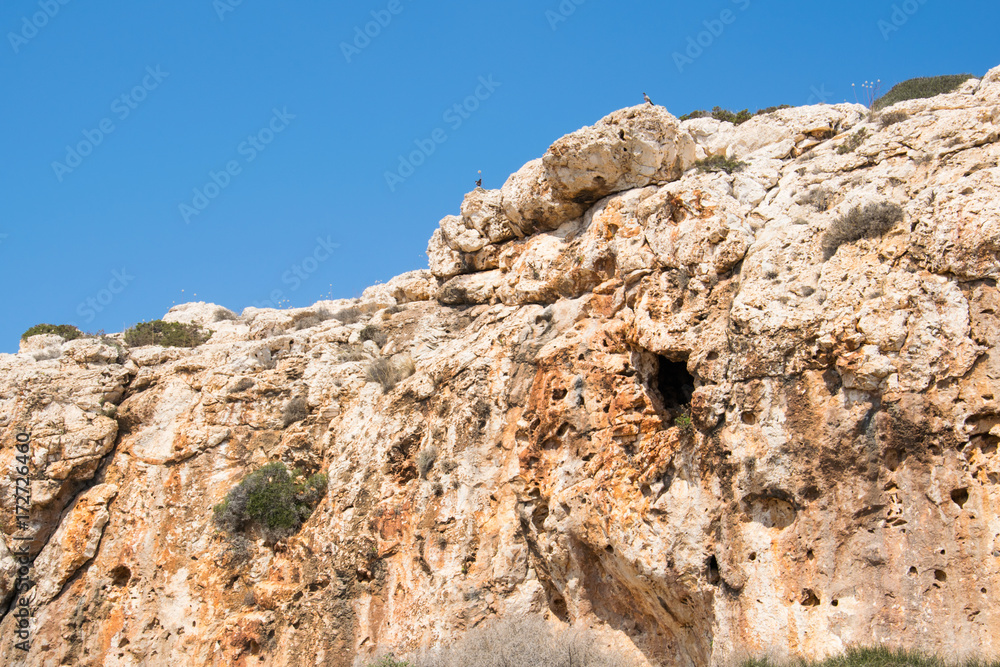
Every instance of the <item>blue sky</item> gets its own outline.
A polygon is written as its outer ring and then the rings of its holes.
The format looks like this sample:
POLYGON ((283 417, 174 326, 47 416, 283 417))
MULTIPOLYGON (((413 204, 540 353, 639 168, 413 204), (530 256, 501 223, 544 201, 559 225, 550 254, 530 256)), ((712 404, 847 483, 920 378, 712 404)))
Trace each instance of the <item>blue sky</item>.
POLYGON ((644 91, 675 114, 718 105, 734 109, 855 100, 850 84, 880 78, 884 87, 915 76, 970 72, 978 76, 1000 63, 998 3, 934 0, 767 3, 762 0, 717 0, 696 3, 590 0, 481 2, 390 0, 351 2, 236 0, 135 1, 7 0, 0 9, 0 128, 0 278, 5 288, 0 310, 0 351, 16 351, 20 333, 36 323, 72 323, 87 331, 112 331, 163 315, 173 304, 204 299, 238 311, 252 305, 304 306, 323 298, 357 297, 366 286, 426 265, 425 244, 442 216, 454 213, 481 170, 485 187, 498 187, 525 162, 540 156, 554 140, 617 109, 640 103, 644 91), (399 165, 416 150, 415 165, 399 165))

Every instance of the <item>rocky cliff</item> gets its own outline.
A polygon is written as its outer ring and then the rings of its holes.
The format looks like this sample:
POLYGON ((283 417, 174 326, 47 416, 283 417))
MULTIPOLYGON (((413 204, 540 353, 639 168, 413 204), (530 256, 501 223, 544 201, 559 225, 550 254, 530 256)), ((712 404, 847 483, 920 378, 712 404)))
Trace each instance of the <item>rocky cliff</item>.
POLYGON ((203 324, 215 333, 198 348, 123 347, 111 339, 29 338, 18 355, 0 355, 2 503, 0 663, 34 665, 349 665, 383 647, 401 652, 450 641, 487 618, 538 612, 558 623, 592 627, 616 649, 656 664, 710 665, 741 651, 824 657, 851 643, 879 642, 943 652, 1000 652, 1000 352, 1000 166, 1000 73, 1000 67, 948 95, 900 103, 878 118, 857 104, 783 109, 736 126, 708 118, 680 122, 660 106, 626 108, 562 139, 495 190, 476 189, 434 234, 429 247, 430 267, 367 289, 361 299, 323 302, 305 309, 228 311, 205 303, 176 307, 167 319, 203 324), (297 534, 271 545, 259 539, 239 558, 212 522, 213 508, 246 474, 272 460, 329 476, 327 493, 297 534), (831 242, 831 231, 856 207, 891 204, 902 210, 890 226, 831 242), (368 380, 367 368, 381 358, 416 371, 392 387, 368 380), (17 525, 14 486, 24 466, 30 479, 31 513, 17 525), (715 155, 746 163, 742 170, 703 171, 695 162, 715 155), (28 653, 15 648, 20 608, 30 612, 28 653), (23 565, 34 585, 19 597, 13 592, 23 565), (30 434, 29 455, 17 452, 18 434, 30 434))

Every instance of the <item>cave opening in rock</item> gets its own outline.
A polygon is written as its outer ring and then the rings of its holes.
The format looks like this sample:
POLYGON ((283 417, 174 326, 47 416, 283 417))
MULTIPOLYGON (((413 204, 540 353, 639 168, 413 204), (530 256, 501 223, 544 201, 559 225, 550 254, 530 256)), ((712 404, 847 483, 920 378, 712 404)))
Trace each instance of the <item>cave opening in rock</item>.
POLYGON ((687 359, 676 361, 659 355, 656 382, 657 388, 663 400, 665 409, 672 412, 688 410, 695 385, 695 378, 687 371, 687 359))

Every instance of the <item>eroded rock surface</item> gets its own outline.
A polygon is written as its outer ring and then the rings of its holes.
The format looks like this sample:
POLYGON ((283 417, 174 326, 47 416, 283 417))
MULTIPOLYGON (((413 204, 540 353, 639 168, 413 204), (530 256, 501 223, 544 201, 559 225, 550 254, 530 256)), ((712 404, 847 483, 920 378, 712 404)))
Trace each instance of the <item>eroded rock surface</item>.
MULTIPOLYGON (((1000 402, 1000 297, 996 284, 1000 244, 1000 68, 948 95, 896 104, 906 119, 885 126, 856 104, 787 109, 735 126, 708 119, 680 122, 656 106, 625 109, 562 139, 496 190, 472 192, 429 242, 430 268, 367 289, 361 299, 327 302, 296 310, 248 309, 239 317, 209 303, 173 308, 169 319, 208 325, 213 337, 198 349, 123 348, 113 340, 28 339, 19 355, 0 355, 1 466, 12 471, 16 431, 31 431, 33 588, 31 665, 349 665, 383 647, 398 653, 451 640, 488 617, 538 612, 558 623, 592 626, 607 642, 656 664, 710 665, 743 651, 820 657, 854 643, 885 643, 934 651, 1000 653, 1000 402), (271 547, 259 539, 241 559, 212 525, 212 509, 245 474, 274 459, 330 477, 327 494, 298 534, 271 547), (833 221, 858 204, 898 203, 905 219, 884 234, 843 244, 827 259, 821 240, 833 221), (416 371, 389 390, 366 378, 366 367, 378 357, 413 360, 416 371), (692 170, 693 161, 715 154, 744 160, 748 167, 732 175, 692 170), (367 325, 386 332, 384 345, 360 336, 367 325), (837 150, 860 129, 866 137, 855 150, 837 150), (308 414, 288 417, 292 399, 304 399, 308 414), (423 471, 418 455, 433 449, 433 464, 423 471)), ((0 595, 10 604, 15 568, 8 541, 0 547, 0 595)), ((12 504, 3 503, 2 530, 14 533, 12 504)), ((13 473, 0 478, 4 497, 13 498, 13 473)), ((0 622, 0 636, 13 635, 10 613, 0 622)), ((14 660, 13 643, 4 642, 0 661, 14 660)))

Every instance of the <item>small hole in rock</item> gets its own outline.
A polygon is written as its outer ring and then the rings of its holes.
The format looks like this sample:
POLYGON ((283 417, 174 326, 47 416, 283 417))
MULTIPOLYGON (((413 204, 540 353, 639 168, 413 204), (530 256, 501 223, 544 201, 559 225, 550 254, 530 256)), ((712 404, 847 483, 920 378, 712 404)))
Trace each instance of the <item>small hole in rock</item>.
POLYGON ((918 571, 916 567, 910 567, 908 571, 908 574, 912 576, 918 574, 918 571))
POLYGON ((820 601, 817 595, 809 588, 803 590, 800 602, 801 606, 807 606, 811 607, 820 605, 820 601))
POLYGON ((947 577, 946 572, 942 570, 935 570, 934 573, 935 580, 941 582, 947 582, 947 577))
POLYGON ((755 553, 751 553, 749 556, 749 560, 751 561, 755 561, 757 556, 757 554, 755 553))
POLYGON ((610 554, 614 554, 614 550, 613 546, 609 544, 605 547, 605 551, 610 554))
POLYGON ((807 551, 806 556, 807 560, 812 560, 814 557, 814 553, 811 549, 807 551))
POLYGON ((835 606, 834 607, 838 606, 839 602, 837 599, 833 599, 832 601, 831 599, 831 606, 835 606))
POLYGON ((707 576, 710 584, 717 585, 720 581, 720 574, 718 564, 716 557, 713 554, 708 560, 706 564, 707 570, 707 576))
POLYGON ((744 424, 749 425, 756 425, 757 421, 756 415, 752 412, 746 411, 741 414, 741 419, 744 424))
POLYGON ((953 502, 961 508, 963 508, 969 498, 969 493, 967 488, 959 488, 952 491, 950 495, 953 502))

